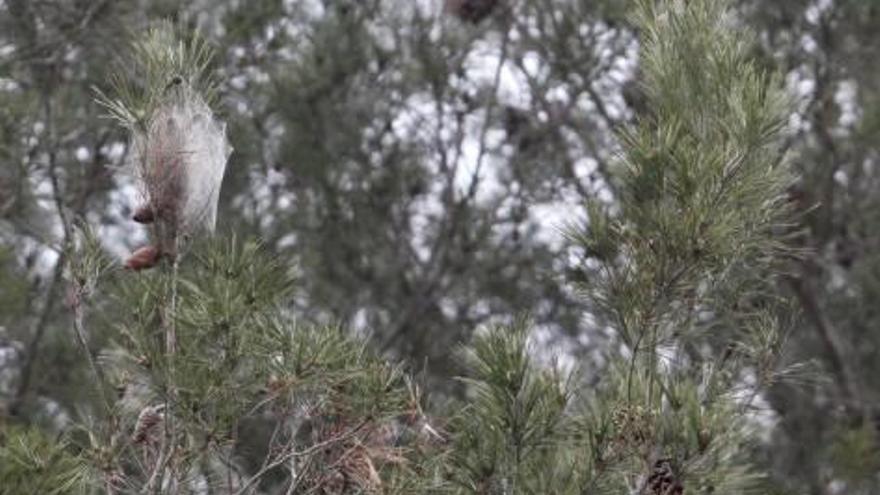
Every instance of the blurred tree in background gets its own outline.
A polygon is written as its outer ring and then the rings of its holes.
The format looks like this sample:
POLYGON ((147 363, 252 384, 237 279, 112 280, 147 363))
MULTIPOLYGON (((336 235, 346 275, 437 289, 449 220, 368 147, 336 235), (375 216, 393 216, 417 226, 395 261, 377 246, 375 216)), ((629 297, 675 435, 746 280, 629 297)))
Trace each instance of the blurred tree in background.
MULTIPOLYGON (((492 420, 503 416, 492 397, 506 394, 486 361, 518 359, 526 345, 489 335, 463 367, 452 351, 483 325, 510 324, 526 312, 534 322, 532 354, 563 353, 582 370, 579 390, 610 390, 597 402, 562 394, 568 410, 585 401, 600 409, 583 417, 616 419, 620 428, 637 432, 693 431, 697 448, 704 442, 693 418, 746 418, 767 433, 753 447, 779 493, 872 493, 877 490, 877 393, 872 387, 879 338, 871 332, 878 266, 874 212, 880 93, 875 55, 880 47, 880 4, 873 0, 735 2, 727 27, 751 29, 739 39, 764 68, 782 73, 793 100, 782 134, 794 177, 787 189, 788 204, 758 202, 754 186, 712 210, 716 228, 675 208, 696 204, 714 176, 707 154, 753 143, 734 129, 761 115, 736 114, 740 78, 712 77, 703 36, 674 45, 688 57, 679 79, 658 80, 643 49, 654 20, 633 25, 633 2, 565 0, 352 1, 150 1, 4 0, 0 10, 0 421, 38 426, 44 433, 28 432, 36 451, 67 480, 78 480, 65 450, 44 441, 79 428, 88 417, 108 417, 73 327, 71 262, 103 267, 145 242, 145 234, 130 222, 135 194, 131 178, 120 172, 129 158, 127 137, 95 102, 95 88, 110 93, 113 74, 134 64, 124 46, 159 19, 170 19, 184 32, 200 32, 217 51, 211 69, 220 81, 218 110, 234 147, 220 201, 219 237, 257 238, 279 266, 294 268, 295 291, 262 296, 261 303, 280 304, 302 330, 301 352, 337 354, 312 391, 322 397, 380 400, 381 395, 333 389, 345 373, 381 380, 384 360, 408 362, 433 411, 443 411, 476 390, 474 423, 449 425, 458 458, 446 459, 414 439, 410 466, 423 475, 459 463, 486 470, 451 478, 478 493, 567 493, 587 477, 568 485, 490 485, 480 492, 475 480, 506 484, 512 471, 550 476, 569 465, 597 465, 541 443, 520 459, 485 457, 495 447, 510 455, 518 437, 491 436, 492 420), (727 347, 744 339, 743 328, 768 329, 785 313, 777 301, 788 300, 801 317, 786 336, 782 365, 814 362, 826 372, 824 380, 779 380, 756 396, 748 415, 726 411, 723 395, 672 391, 697 389, 707 365, 728 356, 723 388, 763 386, 778 364, 774 358, 762 367, 727 347), (775 226, 772 247, 740 237, 769 218, 756 215, 747 227, 745 213, 795 208, 794 225, 775 226), (688 396, 684 404, 707 403, 702 417, 687 406, 657 418, 661 397, 688 396), (658 310, 644 296, 676 271, 658 310), (626 288, 632 315, 615 310, 620 293, 596 291, 599 281, 606 290, 626 288), (79 221, 90 225, 104 253, 98 253, 75 228, 79 221), (762 254, 784 247, 798 255, 771 263, 762 254), (601 377, 623 383, 626 407, 601 377), (463 455, 481 446, 483 466, 463 455), (449 380, 469 372, 478 384, 449 380), (652 376, 656 367, 671 366, 662 380, 652 376), (683 360, 682 370, 666 363, 670 355, 683 360), (338 335, 328 329, 345 328, 360 336, 338 335), (355 349, 364 338, 370 358, 355 349)), ((109 270, 86 305, 91 352, 143 374, 142 364, 109 352, 120 345, 119 324, 129 325, 145 294, 161 294, 162 278, 109 270)), ((228 402, 228 409, 180 419, 190 426, 237 416, 256 389, 227 401, 247 372, 277 385, 278 371, 218 360, 219 377, 193 364, 192 381, 205 386, 191 403, 228 402)), ((555 445, 560 437, 590 438, 599 426, 563 415, 551 400, 554 381, 520 362, 542 422, 538 435, 555 445)), ((231 341, 223 356, 272 357, 253 350, 261 346, 286 353, 277 325, 242 311, 232 328, 259 328, 251 342, 231 341)), ((389 370, 394 386, 380 416, 395 419, 410 412, 417 387, 389 370)), ((691 454, 682 439, 680 451, 620 468, 625 473, 678 472, 691 454)), ((215 453, 237 452, 244 476, 256 474, 265 455, 225 439, 215 453)), ((207 284, 218 267, 236 261, 227 243, 212 265, 206 261, 182 275, 207 284)), ((225 340, 190 313, 206 347, 190 357, 203 365, 225 340)), ((775 338, 751 345, 779 358, 782 346, 775 338)), ((245 428, 270 436, 274 427, 262 417, 245 428)), ((617 478, 591 488, 625 493, 617 478)), ((112 437, 112 428, 88 442, 100 447, 112 437)), ((128 409, 113 428, 133 427, 128 409)), ((303 428, 320 444, 321 425, 303 428)), ((366 434, 357 421, 336 426, 366 434)), ((754 174, 752 186, 778 184, 754 174)), ((766 150, 741 160, 770 160, 766 150)), ((399 494, 417 490, 400 480, 399 494)))
POLYGON ((826 381, 805 386, 777 385, 767 397, 778 418, 771 443, 776 446, 770 458, 784 485, 794 493, 872 493, 878 490, 877 439, 878 391, 876 387, 878 340, 874 296, 878 283, 877 172, 880 99, 880 74, 875 60, 880 44, 880 3, 873 1, 810 2, 806 1, 741 2, 745 21, 760 33, 762 55, 768 64, 786 72, 790 90, 798 99, 797 111, 791 118, 790 154, 798 179, 789 194, 802 213, 798 243, 808 254, 790 268, 788 280, 779 291, 799 304, 804 319, 789 340, 792 360, 817 359, 828 373, 826 381))

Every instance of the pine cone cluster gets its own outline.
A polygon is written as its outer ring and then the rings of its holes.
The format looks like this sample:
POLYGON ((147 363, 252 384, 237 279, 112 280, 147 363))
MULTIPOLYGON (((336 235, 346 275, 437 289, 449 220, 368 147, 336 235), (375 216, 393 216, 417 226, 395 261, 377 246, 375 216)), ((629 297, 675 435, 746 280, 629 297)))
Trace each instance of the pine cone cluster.
POLYGON ((674 468, 670 459, 664 458, 655 462, 647 482, 648 495, 683 495, 684 491, 683 485, 677 478, 674 468))
POLYGON ((132 436, 133 443, 138 444, 142 444, 153 443, 156 439, 157 427, 164 419, 164 405, 160 404, 158 405, 144 407, 141 411, 136 422, 132 436))

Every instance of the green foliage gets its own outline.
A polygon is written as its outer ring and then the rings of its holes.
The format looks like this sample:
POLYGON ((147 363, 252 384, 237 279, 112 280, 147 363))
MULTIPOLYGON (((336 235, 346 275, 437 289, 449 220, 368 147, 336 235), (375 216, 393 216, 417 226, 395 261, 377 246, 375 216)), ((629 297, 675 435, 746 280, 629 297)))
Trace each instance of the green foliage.
POLYGON ((207 240, 193 247, 176 276, 171 269, 142 275, 135 280, 122 280, 124 294, 119 303, 131 316, 120 328, 123 339, 120 343, 127 356, 126 364, 144 363, 136 368, 148 374, 158 396, 162 397, 175 389, 183 417, 200 425, 226 432, 253 401, 257 390, 251 375, 255 362, 250 350, 267 316, 276 312, 280 302, 290 295, 292 283, 289 273, 281 262, 261 255, 259 243, 241 242, 234 238, 227 240, 207 240), (169 325, 176 326, 179 351, 168 354, 164 334, 169 325), (175 302, 173 313, 168 310, 172 298, 175 302))
POLYGON ((67 266, 68 271, 67 275, 72 289, 76 291, 78 303, 92 296, 99 282, 103 282, 113 269, 113 261, 107 254, 100 242, 99 238, 90 226, 85 221, 77 221, 74 242, 74 253, 67 266))
POLYGON ((567 382, 552 370, 542 370, 532 360, 528 344, 528 323, 523 321, 512 327, 493 327, 475 337, 474 342, 464 353, 464 361, 470 373, 464 380, 468 387, 468 403, 453 419, 450 425, 453 437, 451 477, 464 493, 556 493, 571 486, 582 466, 573 465, 564 456, 565 451, 567 420, 564 414, 570 398, 567 382))
POLYGON ((841 428, 834 442, 830 446, 830 455, 836 472, 840 473, 843 479, 855 487, 869 488, 873 478, 880 467, 880 444, 878 444, 878 434, 875 426, 871 424, 865 424, 857 427, 846 429, 841 428))
POLYGON ((110 116, 126 127, 144 126, 159 107, 182 88, 193 89, 210 105, 215 97, 216 83, 208 71, 213 54, 207 42, 195 34, 184 40, 169 22, 162 22, 149 29, 146 35, 132 37, 129 58, 120 61, 110 80, 111 94, 106 93, 99 88, 95 88, 98 102, 106 109, 110 116))
MULTIPOLYGON (((35 97, 19 91, 13 92, 0 92, 0 228, 6 229, 10 223, 18 221, 30 221, 32 230, 39 233, 40 222, 34 222, 34 216, 40 209, 36 204, 34 192, 26 180, 33 171, 33 165, 21 159, 27 148, 24 142, 26 135, 26 126, 33 121, 32 114, 35 108, 35 97)), ((0 258, 8 259, 9 253, 4 253, 0 258)), ((4 246, 4 251, 8 250, 11 246, 4 246)), ((8 286, 4 282, 3 287, 8 286)))
POLYGON ((743 493, 760 488, 744 455, 749 436, 745 414, 756 391, 742 395, 739 382, 744 372, 757 374, 761 388, 775 376, 780 347, 778 310, 769 294, 768 276, 787 253, 783 240, 788 207, 785 192, 790 182, 780 147, 781 131, 787 117, 788 100, 777 78, 761 72, 751 60, 741 34, 733 32, 724 1, 691 3, 642 1, 633 19, 643 35, 642 64, 646 102, 652 113, 640 116, 636 126, 621 133, 623 146, 616 178, 621 201, 614 209, 590 204, 588 224, 571 232, 571 236, 601 269, 581 287, 615 325, 630 354, 613 369, 610 386, 596 398, 597 417, 585 420, 593 458, 603 467, 598 483, 606 487, 633 485, 632 472, 643 472, 650 481, 661 469, 687 490, 708 490, 714 493, 743 493))
POLYGON ((12 426, 0 428, 0 494, 9 495, 29 494, 68 495, 93 493, 90 489, 90 471, 83 459, 75 455, 67 442, 53 440, 37 429, 12 426))
POLYGON ((636 17, 645 37, 642 57, 647 101, 653 110, 634 129, 623 132, 624 149, 619 163, 618 190, 622 197, 618 212, 592 204, 588 226, 572 231, 572 238, 603 266, 599 276, 584 285, 584 290, 618 326, 626 343, 637 354, 647 342, 649 350, 671 337, 687 331, 695 310, 718 310, 732 299, 730 291, 754 291, 761 286, 761 276, 785 250, 779 235, 786 219, 787 168, 780 163, 779 135, 786 116, 786 98, 776 78, 760 73, 749 59, 740 37, 727 28, 721 2, 710 1, 687 7, 672 3, 643 3, 636 17))
MULTIPOLYGON (((149 483, 151 467, 130 465, 128 448, 155 448, 164 434, 143 418, 152 416, 174 424, 175 434, 166 440, 178 445, 171 462, 184 471, 198 468, 210 480, 231 476, 222 463, 231 456, 264 456, 267 464, 296 468, 268 470, 242 463, 243 472, 236 471, 235 477, 244 487, 254 483, 265 487, 295 484, 314 490, 340 479, 361 487, 373 487, 379 479, 389 482, 383 493, 413 493, 434 483, 437 458, 427 454, 434 449, 419 428, 421 405, 418 391, 399 366, 392 366, 368 350, 366 343, 347 334, 341 327, 300 325, 285 314, 282 303, 290 296, 293 287, 290 271, 281 260, 268 257, 258 243, 234 239, 196 242, 178 270, 165 269, 123 280, 119 304, 129 316, 119 327, 118 347, 102 357, 114 387, 122 393, 113 416, 120 417, 101 438, 93 439, 95 451, 113 450, 110 471, 117 473, 124 486, 135 487, 149 483), (174 325, 177 337, 175 352, 169 352, 164 338, 168 325, 174 325)), ((212 486, 223 487, 225 482, 211 482, 212 486)))

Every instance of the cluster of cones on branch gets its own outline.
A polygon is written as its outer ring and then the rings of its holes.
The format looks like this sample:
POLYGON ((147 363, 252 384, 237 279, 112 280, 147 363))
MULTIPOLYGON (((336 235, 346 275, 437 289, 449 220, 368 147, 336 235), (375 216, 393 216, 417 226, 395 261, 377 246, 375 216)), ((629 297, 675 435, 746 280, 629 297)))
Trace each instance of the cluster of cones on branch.
MULTIPOLYGON (((165 253, 156 245, 146 245, 135 250, 126 260, 124 265, 126 269, 138 271, 156 266, 163 256, 170 256, 171 253, 165 253)), ((150 206, 146 205, 137 209, 132 218, 136 222, 143 224, 150 224, 154 222, 156 214, 150 206)))
POLYGON ((677 476, 671 460, 664 458, 656 461, 653 466, 652 471, 647 481, 647 488, 650 495, 684 495, 684 486, 677 476))
POLYGON ((176 147, 172 136, 152 136, 151 148, 144 150, 145 163, 141 164, 140 176, 147 201, 135 210, 132 218, 135 222, 150 226, 153 243, 139 248, 125 261, 125 268, 137 271, 155 267, 162 258, 173 258, 175 254, 174 243, 172 237, 178 234, 178 221, 180 217, 181 200, 185 192, 184 160, 179 157, 162 156, 158 153, 166 154, 175 150, 163 150, 164 147, 176 147))

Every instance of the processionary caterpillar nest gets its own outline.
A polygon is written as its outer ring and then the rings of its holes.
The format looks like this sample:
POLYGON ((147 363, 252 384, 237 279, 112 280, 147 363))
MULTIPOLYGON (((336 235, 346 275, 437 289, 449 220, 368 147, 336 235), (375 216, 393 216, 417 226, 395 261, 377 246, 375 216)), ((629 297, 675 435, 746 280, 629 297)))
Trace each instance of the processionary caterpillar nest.
POLYGON ((126 263, 126 267, 136 270, 153 267, 162 257, 176 257, 179 241, 200 233, 212 233, 215 227, 220 189, 229 156, 232 150, 226 136, 225 124, 216 119, 208 105, 200 95, 180 79, 176 79, 169 87, 169 97, 153 111, 151 117, 132 135, 132 161, 139 184, 143 203, 136 209, 133 220, 150 225, 152 244, 136 250, 126 263))

